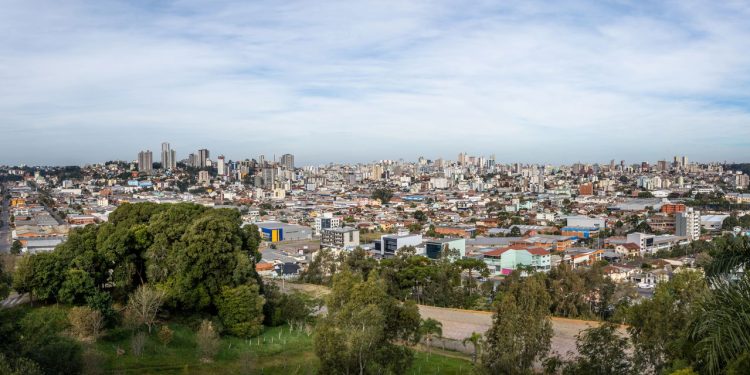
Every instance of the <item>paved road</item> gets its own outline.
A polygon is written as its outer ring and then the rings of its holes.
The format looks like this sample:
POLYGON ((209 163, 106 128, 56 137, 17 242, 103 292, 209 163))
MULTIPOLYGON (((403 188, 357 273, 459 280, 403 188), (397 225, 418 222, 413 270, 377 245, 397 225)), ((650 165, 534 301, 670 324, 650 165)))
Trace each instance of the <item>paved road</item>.
MULTIPOLYGON (((418 305, 422 319, 431 318, 436 319, 442 323, 443 336, 451 342, 445 344, 454 350, 470 353, 472 349, 459 343, 474 332, 485 334, 492 324, 492 312, 467 310, 418 305)), ((577 353, 575 345, 576 337, 581 331, 599 325, 597 321, 590 321, 560 318, 552 318, 552 322, 554 333, 552 340, 552 351, 558 353, 563 356, 567 356, 568 352, 577 353)), ((285 290, 297 290, 320 297, 328 293, 329 289, 323 286, 307 284, 284 283, 285 290)), ((624 327, 620 333, 625 334, 624 327)), ((435 342, 439 346, 444 344, 435 342)), ((280 287, 280 282, 276 281, 280 287)))
POLYGON ((9 202, 4 196, 0 198, 2 201, 2 214, 0 214, 0 219, 2 222, 2 226, 0 226, 0 253, 7 253, 10 251, 11 243, 11 230, 9 226, 10 217, 9 212, 9 202))
MULTIPOLYGON (((420 314, 423 319, 430 318, 436 319, 442 323, 443 336, 448 339, 460 341, 470 336, 473 332, 484 333, 492 326, 492 313, 484 311, 465 310, 419 305, 420 314)), ((551 346, 553 350, 564 356, 569 352, 576 352, 576 335, 588 328, 596 326, 599 322, 557 318, 552 318, 552 322, 554 333, 551 346)))
POLYGON ((13 291, 5 300, 0 301, 0 308, 9 308, 23 304, 29 302, 29 294, 24 294, 20 295, 13 291))

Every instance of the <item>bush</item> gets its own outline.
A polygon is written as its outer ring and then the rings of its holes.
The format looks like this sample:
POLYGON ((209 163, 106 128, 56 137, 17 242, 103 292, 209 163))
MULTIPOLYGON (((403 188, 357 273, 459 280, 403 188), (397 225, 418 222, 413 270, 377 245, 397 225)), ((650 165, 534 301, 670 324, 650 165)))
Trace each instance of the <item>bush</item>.
POLYGON ((138 331, 140 332, 135 333, 131 339, 131 348, 133 355, 137 356, 141 356, 147 340, 146 332, 138 331))
POLYGON ((167 325, 163 325, 160 329, 158 333, 158 337, 160 342, 165 346, 172 342, 173 338, 173 330, 170 329, 167 325))
POLYGON ((211 322, 207 320, 203 320, 196 336, 197 347, 199 356, 201 360, 210 361, 212 360, 218 352, 220 347, 220 342, 219 337, 211 322))
POLYGON ((104 323, 104 318, 100 311, 83 306, 84 307, 75 307, 71 308, 68 314, 68 319, 71 326, 71 330, 74 336, 81 340, 87 341, 88 340, 95 341, 100 336, 104 323))

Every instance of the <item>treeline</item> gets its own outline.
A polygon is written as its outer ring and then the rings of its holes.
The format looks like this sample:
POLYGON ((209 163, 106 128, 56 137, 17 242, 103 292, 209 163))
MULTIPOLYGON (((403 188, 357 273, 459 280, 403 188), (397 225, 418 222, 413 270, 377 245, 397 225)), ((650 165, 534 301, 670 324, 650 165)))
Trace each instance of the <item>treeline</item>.
MULTIPOLYGON (((255 263, 261 258, 258 249, 261 240, 258 228, 253 225, 243 226, 239 211, 230 209, 213 209, 189 203, 163 205, 148 203, 122 205, 110 215, 107 223, 72 230, 67 241, 61 244, 52 252, 29 255, 19 259, 12 280, 12 287, 19 293, 28 293, 34 304, 56 304, 86 307, 65 321, 68 328, 83 315, 100 318, 104 327, 130 326, 134 328, 134 341, 147 327, 149 335, 158 317, 167 318, 171 315, 200 318, 205 317, 213 322, 210 330, 242 337, 258 335, 265 325, 277 325, 309 315, 310 305, 298 295, 283 295, 272 285, 264 285, 255 270, 255 263)), ((31 334, 47 337, 49 342, 68 342, 66 337, 43 317, 36 317, 46 309, 33 309, 27 314, 33 322, 28 330, 23 319, 2 318, 2 324, 9 330, 16 330, 24 334, 7 336, 9 346, 26 347, 31 334), (35 333, 36 325, 51 325, 45 334, 35 333)), ((35 356, 31 352, 3 350, 5 364, 33 362, 41 365, 44 373, 73 373, 77 371, 58 371, 46 364, 56 362, 35 356)), ((81 365, 81 350, 71 347, 68 363, 81 365)), ((0 293, 6 289, 0 285, 0 293)))
MULTIPOLYGON (((719 248, 706 267, 708 277, 698 270, 687 270, 675 273, 671 280, 658 284, 653 296, 623 307, 610 321, 584 331, 577 336, 577 354, 555 352, 551 346, 553 331, 550 315, 554 311, 596 311, 606 291, 600 290, 590 297, 577 291, 571 284, 597 282, 585 279, 596 274, 578 275, 561 267, 548 275, 536 272, 527 277, 511 276, 499 285, 492 300, 493 324, 485 334, 475 333, 465 339, 474 346, 475 371, 484 374, 531 374, 536 363, 541 365, 547 374, 731 374, 745 374, 750 365, 750 316, 750 277, 739 271, 750 264, 750 238, 738 238, 717 244, 719 248)), ((440 332, 438 323, 419 319, 414 301, 409 298, 400 302, 391 289, 385 268, 358 258, 344 258, 332 280, 333 290, 327 301, 329 313, 316 328, 315 350, 326 373, 404 373, 411 362, 413 354, 409 346, 432 332, 440 332)))
MULTIPOLYGON (((364 250, 359 249, 336 256, 330 251, 322 250, 312 261, 306 271, 301 274, 300 281, 331 286, 333 276, 342 266, 359 273, 365 278, 371 273, 377 273, 389 295, 399 300, 410 300, 420 304, 442 307, 481 310, 490 310, 502 285, 520 281, 522 272, 533 272, 531 268, 516 270, 500 284, 485 280, 489 275, 489 270, 483 261, 471 258, 459 259, 457 252, 445 249, 440 259, 435 260, 416 254, 414 247, 405 247, 395 257, 378 261, 369 257, 364 250)), ((603 269, 607 262, 600 262, 591 267, 575 269, 564 263, 547 273, 538 273, 537 277, 543 281, 551 302, 550 313, 562 317, 606 320, 614 316, 616 311, 630 305, 637 295, 635 289, 627 284, 616 283, 604 275, 603 269)))

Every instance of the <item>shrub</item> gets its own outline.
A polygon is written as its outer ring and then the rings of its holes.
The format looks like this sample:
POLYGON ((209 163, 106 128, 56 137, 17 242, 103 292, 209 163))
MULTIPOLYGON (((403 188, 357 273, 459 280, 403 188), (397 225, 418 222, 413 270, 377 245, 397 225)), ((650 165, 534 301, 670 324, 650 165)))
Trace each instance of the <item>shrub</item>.
POLYGON ((203 320, 196 336, 197 347, 200 360, 211 361, 219 351, 220 343, 219 337, 212 323, 207 320, 203 320))
POLYGON ((68 314, 68 319, 71 326, 72 334, 79 339, 85 341, 89 340, 94 341, 100 336, 104 323, 104 319, 101 312, 85 306, 71 308, 68 314))

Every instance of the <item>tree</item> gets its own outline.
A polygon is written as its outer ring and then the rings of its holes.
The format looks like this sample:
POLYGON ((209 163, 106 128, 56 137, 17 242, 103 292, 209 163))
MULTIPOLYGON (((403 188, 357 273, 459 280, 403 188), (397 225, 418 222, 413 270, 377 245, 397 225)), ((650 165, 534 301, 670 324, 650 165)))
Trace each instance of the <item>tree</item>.
POLYGON ((549 351, 553 332, 549 315, 550 300, 541 277, 533 276, 511 286, 507 292, 502 293, 496 303, 492 327, 487 331, 485 341, 486 347, 482 356, 482 367, 485 372, 490 373, 522 374, 529 373, 535 360, 542 359, 549 351))
POLYGON ((164 301, 165 293, 149 285, 144 284, 131 294, 126 309, 126 316, 135 326, 146 325, 150 333, 156 321, 156 317, 164 301))
POLYGON ((639 303, 632 306, 626 314, 625 322, 629 325, 628 329, 634 349, 634 359, 639 369, 653 369, 657 374, 676 361, 688 359, 690 355, 691 340, 689 336, 689 325, 693 318, 695 305, 699 299, 708 290, 704 277, 697 271, 687 271, 675 274, 672 280, 658 284, 652 298, 643 300, 639 303))
POLYGON ((77 306, 70 309, 68 313, 68 319, 71 326, 72 332, 78 339, 85 341, 95 341, 99 336, 104 326, 104 318, 100 311, 89 308, 84 306, 80 307, 77 306))
POLYGON ((10 250, 11 254, 15 255, 19 255, 21 252, 23 247, 22 243, 18 240, 14 240, 13 242, 10 250))
POLYGON ((385 293, 386 287, 378 277, 371 277, 364 282, 360 276, 345 270, 335 276, 331 294, 326 298, 327 315, 321 318, 315 329, 314 344, 315 353, 320 360, 320 372, 332 374, 358 373, 365 374, 393 373, 398 374, 404 373, 409 367, 413 358, 413 350, 398 344, 405 342, 417 343, 420 318, 416 305, 411 302, 401 302, 385 293))
POLYGON ((575 360, 565 366, 563 374, 570 375, 613 375, 628 374, 633 372, 632 358, 628 354, 629 346, 628 339, 619 334, 617 325, 606 322, 597 327, 590 328, 577 335, 576 346, 578 354, 575 360))
POLYGON ((375 199, 380 200, 383 205, 388 204, 388 203, 393 196, 393 194, 389 189, 383 188, 379 188, 374 190, 372 194, 372 198, 375 199))
MULTIPOLYGON (((746 276, 741 279, 733 281, 727 278, 718 278, 713 281, 711 291, 697 305, 697 315, 692 322, 690 338, 696 342, 696 349, 698 358, 702 358, 706 373, 719 374, 723 368, 744 357, 745 364, 750 363, 750 359, 747 348, 750 347, 750 317, 747 313, 750 309, 750 276, 746 276)), ((732 366, 741 368, 736 364, 732 366)))
POLYGON ((220 347, 220 342, 218 334, 210 321, 204 319, 201 323, 200 327, 196 335, 196 340, 198 352, 200 359, 204 361, 212 361, 215 356, 218 352, 220 347))
POLYGON ((97 293, 94 281, 86 272, 78 269, 69 269, 66 274, 64 282, 63 282, 59 291, 59 301, 66 304, 81 304, 85 303, 87 298, 97 293))
POLYGON ((472 363, 476 366, 478 360, 481 354, 481 346, 483 341, 483 337, 480 333, 472 332, 472 334, 462 340, 462 343, 465 347, 467 343, 471 343, 473 348, 472 359, 472 363))
POLYGON ((522 235, 521 232, 520 228, 517 226, 513 226, 510 231, 509 234, 511 237, 519 237, 522 235))
POLYGON ((259 288, 257 284, 251 283, 232 288, 225 286, 217 303, 219 316, 226 327, 233 335, 240 337, 251 337, 259 334, 262 330, 264 298, 259 295, 259 288))
POLYGON ((425 222, 428 219, 426 214, 422 211, 420 210, 416 210, 413 215, 414 219, 418 220, 421 223, 425 222))
POLYGON ((436 337, 441 339, 442 335, 442 323, 432 318, 424 319, 420 322, 419 332, 420 336, 424 338, 427 342, 428 346, 428 354, 432 353, 431 352, 432 342, 436 337))
POLYGON ((6 298, 10 292, 11 278, 9 275, 6 275, 2 258, 0 258, 0 301, 6 298))

